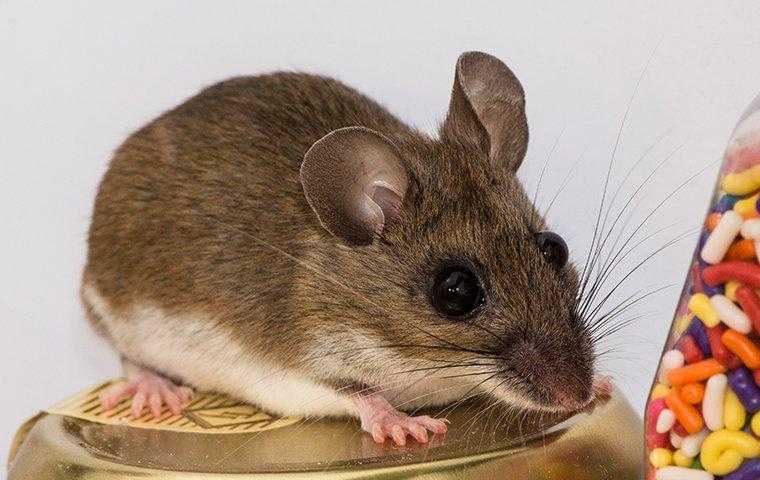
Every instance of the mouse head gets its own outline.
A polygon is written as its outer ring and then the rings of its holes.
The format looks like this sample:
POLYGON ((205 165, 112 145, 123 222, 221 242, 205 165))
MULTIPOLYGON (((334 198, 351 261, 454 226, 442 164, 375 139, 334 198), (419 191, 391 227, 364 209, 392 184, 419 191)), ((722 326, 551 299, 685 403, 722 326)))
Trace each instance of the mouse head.
POLYGON ((336 130, 315 143, 306 155, 300 172, 305 195, 323 226, 343 246, 328 261, 331 274, 351 284, 352 312, 339 314, 363 346, 369 338, 378 345, 394 345, 344 360, 353 370, 347 375, 371 384, 390 369, 408 373, 415 365, 429 377, 454 379, 505 401, 544 410, 573 410, 587 404, 591 397, 594 355, 591 336, 578 311, 578 279, 561 236, 550 232, 515 176, 526 152, 528 138, 523 89, 513 73, 497 58, 471 51, 458 59, 449 111, 441 127, 439 139, 432 140, 413 133, 381 133, 357 126, 336 130))

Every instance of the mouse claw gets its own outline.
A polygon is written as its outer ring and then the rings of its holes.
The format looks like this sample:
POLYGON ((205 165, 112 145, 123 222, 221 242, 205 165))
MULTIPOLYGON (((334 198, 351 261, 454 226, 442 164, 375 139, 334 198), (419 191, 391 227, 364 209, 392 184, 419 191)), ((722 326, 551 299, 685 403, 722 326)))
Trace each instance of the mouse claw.
POLYGON ((428 432, 441 435, 446 433, 448 420, 442 419, 435 419, 427 415, 419 416, 411 416, 397 410, 384 399, 378 396, 360 397, 357 402, 362 428, 371 435, 374 441, 383 444, 388 437, 398 446, 405 446, 407 442, 407 437, 411 436, 417 442, 423 444, 429 441, 428 432))
POLYGON ((175 384, 174 382, 158 374, 144 368, 132 367, 128 373, 127 379, 111 386, 100 395, 100 401, 104 410, 110 410, 122 401, 131 397, 131 418, 136 419, 141 416, 146 407, 153 418, 160 418, 164 413, 164 406, 173 415, 179 415, 188 403, 192 395, 192 390, 185 386, 175 384))
POLYGON ((586 413, 590 413, 596 409, 599 405, 607 402, 611 397, 612 390, 614 389, 614 384, 611 376, 603 375, 595 375, 592 385, 592 396, 589 402, 581 411, 586 413))
POLYGON ((383 443, 386 438, 391 438, 397 446, 405 446, 407 442, 407 437, 410 436, 420 444, 426 444, 429 440, 428 432, 435 434, 444 434, 447 429, 446 425, 443 421, 424 416, 415 417, 404 414, 400 412, 396 412, 395 414, 385 415, 374 420, 370 428, 373 438, 377 443, 383 443))
POLYGON ((595 396, 598 397, 605 398, 610 397, 611 393, 614 388, 612 377, 605 375, 599 375, 595 376, 592 389, 595 396))

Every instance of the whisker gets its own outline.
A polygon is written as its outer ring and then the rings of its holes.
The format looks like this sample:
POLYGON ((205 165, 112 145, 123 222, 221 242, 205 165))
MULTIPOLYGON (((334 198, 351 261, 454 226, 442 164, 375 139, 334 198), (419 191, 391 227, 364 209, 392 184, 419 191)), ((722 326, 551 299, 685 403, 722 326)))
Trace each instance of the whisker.
MULTIPOLYGON (((630 203, 636 196, 647 184, 653 177, 658 170, 660 168, 675 155, 675 153, 685 144, 682 144, 675 149, 659 163, 656 166, 642 182, 637 187, 632 194, 621 208, 604 238, 600 243, 599 254, 601 255, 602 251, 615 227, 630 203)), ((609 268, 610 258, 619 241, 621 235, 627 225, 627 220, 623 225, 605 260, 602 264, 600 271, 597 274, 597 278, 604 275, 609 268)), ((593 298, 594 294, 594 285, 589 292, 589 298, 593 298)), ((634 211, 630 211, 628 219, 632 218, 634 211)), ((626 248, 624 244, 621 249, 626 248)))
MULTIPOLYGON (((484 366, 488 366, 493 367, 493 363, 468 363, 464 364, 456 364, 434 367, 425 367, 399 371, 393 372, 389 375, 397 375, 401 374, 414 373, 431 370, 437 370, 454 368, 477 367, 484 366)), ((441 377, 444 378, 451 378, 449 377, 441 377)))
MULTIPOLYGON (((440 378, 444 379, 461 378, 461 377, 476 376, 491 374, 498 373, 501 371, 499 370, 493 370, 495 371, 490 371, 474 373, 470 373, 453 375, 441 376, 440 378)), ((494 366, 492 365, 487 365, 490 366, 494 366)))
POLYGON ((605 296, 601 301, 600 305, 605 304, 618 288, 620 288, 631 275, 637 271, 644 265, 653 258, 667 248, 688 237, 688 232, 686 235, 682 235, 668 242, 664 245, 656 249, 626 273, 623 277, 605 296))
MULTIPOLYGON (((587 297, 581 306, 580 311, 585 313, 586 307, 590 305, 617 267, 627 258, 635 252, 637 248, 641 246, 649 240, 669 229, 683 222, 676 222, 667 226, 660 228, 639 240, 626 251, 624 253, 622 250, 615 255, 611 264, 594 279, 595 284, 587 297)), ((694 229, 690 229, 685 232, 692 233, 694 229)))
MULTIPOLYGON (((601 198, 588 255, 581 276, 581 286, 579 296, 582 297, 588 282, 587 273, 593 270, 597 255, 595 254, 592 260, 592 252, 594 252, 597 241, 597 235, 600 230, 600 223, 605 203, 607 192, 615 158, 619 147, 625 125, 641 83, 657 49, 658 44, 651 53, 635 85, 634 89, 628 102, 622 119, 620 123, 612 151, 606 174, 601 198)), ((601 223, 601 230, 603 230, 606 223, 607 215, 605 215, 604 222, 601 223)))
MULTIPOLYGON (((544 178, 545 172, 552 157, 565 131, 566 125, 563 125, 563 127, 547 155, 539 175, 539 178, 537 182, 536 188, 534 192, 532 203, 535 207, 543 179, 544 178)), ((532 224, 535 222, 536 208, 534 210, 530 224, 532 224)))
POLYGON ((620 246, 620 250, 624 249, 647 222, 654 215, 666 204, 668 200, 696 178, 714 165, 720 160, 710 163, 692 175, 665 196, 645 217, 638 225, 628 237, 624 243, 620 246))
MULTIPOLYGON (((248 232, 231 225, 225 223, 212 216, 199 214, 205 218, 214 221, 218 224, 247 236, 258 243, 284 256, 294 262, 347 291, 366 303, 376 308, 385 314, 391 314, 388 310, 337 279, 323 272, 306 262, 278 247, 248 232)), ((417 325, 406 323, 408 325, 440 342, 462 351, 473 353, 482 353, 474 349, 466 348, 437 336, 417 325)))
MULTIPOLYGON (((566 174, 561 183, 560 187, 551 199, 548 205, 543 214, 543 218, 547 218, 548 214, 558 198, 567 186, 572 178, 573 178, 577 168, 583 157, 587 152, 590 145, 588 143, 581 153, 576 159, 571 167, 566 174)), ((534 204, 535 206, 535 199, 534 204)))

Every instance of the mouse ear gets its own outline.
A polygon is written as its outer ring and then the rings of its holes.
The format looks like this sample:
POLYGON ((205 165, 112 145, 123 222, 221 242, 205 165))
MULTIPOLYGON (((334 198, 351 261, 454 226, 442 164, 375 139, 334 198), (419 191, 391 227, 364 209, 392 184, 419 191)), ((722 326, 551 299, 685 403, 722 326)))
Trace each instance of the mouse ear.
POLYGON ((408 184, 407 172, 394 145, 384 136, 372 130, 362 127, 348 127, 333 131, 314 143, 305 155, 300 171, 300 177, 306 199, 327 231, 353 245, 365 245, 371 243, 374 236, 380 234, 389 218, 398 216, 408 184))
POLYGON ((484 152, 489 155, 492 165, 504 167, 513 172, 517 170, 522 162, 527 148, 528 138, 528 130, 525 109, 524 91, 516 77, 505 64, 493 56, 480 52, 466 52, 458 58, 449 110, 441 131, 441 136, 456 139, 468 138, 481 146, 484 152))

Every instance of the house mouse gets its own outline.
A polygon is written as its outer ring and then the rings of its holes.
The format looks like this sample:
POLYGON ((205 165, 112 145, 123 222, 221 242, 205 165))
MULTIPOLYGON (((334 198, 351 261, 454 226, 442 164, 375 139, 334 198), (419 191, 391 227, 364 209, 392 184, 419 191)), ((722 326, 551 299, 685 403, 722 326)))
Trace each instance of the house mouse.
POLYGON ((215 84, 136 131, 116 150, 98 190, 88 240, 89 250, 81 290, 88 319, 121 355, 126 380, 105 390, 100 398, 105 409, 131 396, 132 414, 180 412, 195 388, 223 392, 281 415, 356 417, 373 439, 404 445, 410 437, 421 443, 447 430, 444 419, 414 414, 419 407, 446 405, 476 395, 524 409, 571 412, 588 405, 594 396, 594 344, 577 302, 580 281, 561 236, 549 231, 515 175, 527 149, 528 136, 523 89, 514 74, 496 57, 472 51, 458 57, 449 109, 435 139, 406 125, 374 101, 333 78, 290 72, 234 78, 215 84))

